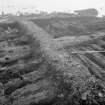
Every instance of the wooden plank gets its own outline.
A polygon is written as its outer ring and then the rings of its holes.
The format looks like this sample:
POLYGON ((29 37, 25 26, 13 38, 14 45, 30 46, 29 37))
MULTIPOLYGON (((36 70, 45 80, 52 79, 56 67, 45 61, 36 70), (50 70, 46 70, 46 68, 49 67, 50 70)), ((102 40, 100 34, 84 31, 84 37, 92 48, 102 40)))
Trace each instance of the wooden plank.
POLYGON ((103 40, 99 39, 96 41, 95 40, 95 44, 96 44, 100 46, 104 46, 105 44, 105 42, 103 40))
POLYGON ((90 72, 91 73, 99 78, 103 79, 102 78, 102 77, 99 71, 100 71, 101 68, 89 59, 86 57, 84 56, 86 55, 77 54, 77 55, 81 60, 86 67, 87 67, 90 72))
POLYGON ((103 51, 104 49, 100 46, 96 44, 91 44, 91 46, 94 50, 103 51))
MULTIPOLYGON (((95 52, 90 54, 88 53, 84 55, 88 56, 92 61, 92 58, 94 62, 98 64, 101 68, 105 68, 105 57, 99 53, 95 52)), ((91 50, 90 51, 94 50, 90 47, 82 47, 82 48, 84 51, 89 50, 87 51, 91 50)))
MULTIPOLYGON (((86 67, 78 57, 77 55, 72 54, 73 57, 75 61, 77 61, 79 65, 78 64, 78 69, 82 70, 83 73, 87 73, 87 75, 90 75, 88 68, 86 67)), ((71 50, 74 51, 74 49, 71 50)))
POLYGON ((105 45, 105 41, 101 40, 97 41, 102 45, 105 45))
MULTIPOLYGON (((92 44, 91 47, 95 50, 101 51, 105 51, 105 49, 102 47, 98 45, 94 44, 92 44)), ((105 56, 105 52, 99 52, 104 56, 105 56)))

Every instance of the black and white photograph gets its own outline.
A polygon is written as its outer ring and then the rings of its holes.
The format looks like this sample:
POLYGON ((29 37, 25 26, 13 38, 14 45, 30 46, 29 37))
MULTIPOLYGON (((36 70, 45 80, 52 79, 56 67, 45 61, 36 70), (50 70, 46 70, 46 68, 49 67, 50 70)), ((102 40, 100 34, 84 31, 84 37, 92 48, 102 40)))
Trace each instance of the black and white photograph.
POLYGON ((105 0, 0 0, 0 105, 105 105, 105 0))

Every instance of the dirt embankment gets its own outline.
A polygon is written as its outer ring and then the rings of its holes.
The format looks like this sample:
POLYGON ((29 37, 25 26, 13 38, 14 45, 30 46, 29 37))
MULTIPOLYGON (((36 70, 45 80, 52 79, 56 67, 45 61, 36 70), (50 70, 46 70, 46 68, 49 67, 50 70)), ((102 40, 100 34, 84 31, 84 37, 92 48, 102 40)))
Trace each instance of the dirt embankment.
MULTIPOLYGON (((7 105, 7 103, 11 105, 24 105, 45 104, 49 104, 54 105, 63 104, 61 105, 75 104, 85 98, 86 101, 87 96, 91 94, 91 89, 95 87, 96 84, 97 86, 97 79, 93 76, 91 74, 88 68, 82 63, 80 59, 72 54, 64 48, 65 43, 67 47, 68 43, 65 42, 65 38, 63 42, 58 39, 58 41, 54 39, 47 33, 42 29, 32 22, 30 21, 21 20, 23 21, 18 21, 18 25, 23 28, 24 32, 28 34, 27 35, 31 36, 33 40, 28 39, 26 39, 31 41, 33 43, 28 47, 32 50, 29 51, 32 51, 31 56, 24 58, 24 56, 21 60, 21 56, 18 60, 15 56, 15 63, 8 65, 8 63, 5 63, 4 68, 0 67, 4 70, 2 70, 2 74, 0 74, 1 82, 0 80, 1 84, 0 86, 2 91, 1 92, 1 100, 0 100, 2 104, 7 105), (9 74, 13 74, 12 76, 9 74)), ((81 37, 77 42, 77 43, 81 43, 80 42, 81 37)), ((69 44, 71 43, 75 43, 71 41, 69 44)), ((18 42, 21 38, 17 40, 18 42)), ((23 37, 24 41, 25 37, 23 37)), ((23 54, 21 52, 21 51, 19 53, 23 54)), ((79 57, 82 59, 80 55, 79 57)), ((14 61, 14 59, 11 60, 14 61)))

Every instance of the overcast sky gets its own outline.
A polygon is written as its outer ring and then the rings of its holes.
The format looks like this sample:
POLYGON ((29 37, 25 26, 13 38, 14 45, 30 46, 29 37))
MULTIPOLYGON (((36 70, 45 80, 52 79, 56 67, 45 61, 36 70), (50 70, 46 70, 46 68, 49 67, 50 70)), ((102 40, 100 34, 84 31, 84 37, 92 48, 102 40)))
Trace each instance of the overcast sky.
POLYGON ((0 0, 0 13, 3 9, 3 11, 8 12, 12 12, 12 13, 20 10, 23 11, 33 12, 36 10, 34 9, 46 11, 48 12, 57 11, 71 11, 79 9, 94 8, 98 9, 99 11, 101 8, 102 13, 105 14, 105 0, 0 0))

